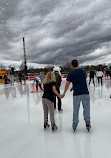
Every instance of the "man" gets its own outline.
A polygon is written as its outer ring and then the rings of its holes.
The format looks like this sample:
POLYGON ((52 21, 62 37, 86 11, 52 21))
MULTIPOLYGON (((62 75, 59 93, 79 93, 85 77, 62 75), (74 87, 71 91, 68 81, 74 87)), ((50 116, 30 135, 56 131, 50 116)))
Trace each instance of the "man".
POLYGON ((109 72, 110 78, 111 80, 111 69, 109 72))
MULTIPOLYGON (((60 88, 62 79, 61 81, 61 77, 58 71, 56 69, 55 73, 56 81, 56 89, 59 94, 60 92, 60 88)), ((61 112, 64 110, 62 109, 61 108, 61 101, 60 97, 57 96, 55 96, 54 103, 54 109, 56 109, 56 97, 57 97, 58 101, 58 111, 61 112)))
POLYGON ((90 72, 90 76, 88 77, 90 77, 89 82, 89 86, 92 79, 94 86, 95 86, 94 76, 96 75, 94 69, 93 71, 93 67, 90 72))
POLYGON ((14 85, 14 75, 12 73, 10 78, 11 82, 11 85, 14 85))
POLYGON ((19 75, 19 81, 21 84, 22 80, 22 73, 20 71, 18 77, 19 75))
POLYGON ((26 84, 26 77, 24 72, 23 76, 24 84, 26 84))
POLYGON ((74 130, 75 131, 78 125, 79 120, 78 117, 79 113, 80 103, 82 100, 82 103, 84 111, 83 113, 85 122, 86 124, 86 126, 88 130, 89 131, 91 127, 90 122, 90 99, 89 92, 87 86, 86 79, 86 75, 85 71, 79 68, 78 65, 78 61, 73 59, 72 64, 73 71, 72 71, 68 74, 67 81, 66 83, 64 92, 62 96, 63 98, 65 95, 67 90, 68 90, 70 83, 74 84, 73 85, 73 88, 71 90, 73 89, 74 90, 73 97, 73 122, 72 126, 74 130))
POLYGON ((105 79, 107 77, 108 80, 109 71, 107 68, 105 75, 105 79))
POLYGON ((41 71, 40 74, 40 78, 42 86, 43 86, 45 77, 45 75, 43 71, 41 71))

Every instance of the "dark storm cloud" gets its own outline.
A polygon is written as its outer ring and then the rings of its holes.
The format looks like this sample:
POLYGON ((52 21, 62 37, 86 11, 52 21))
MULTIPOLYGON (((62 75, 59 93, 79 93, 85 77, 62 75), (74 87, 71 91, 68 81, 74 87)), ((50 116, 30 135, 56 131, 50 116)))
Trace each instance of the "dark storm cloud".
MULTIPOLYGON (((111 48, 110 44, 111 40, 111 14, 110 10, 111 2, 110 0, 94 0, 90 1, 86 0, 81 0, 77 1, 71 0, 53 0, 55 1, 47 0, 18 0, 10 0, 8 5, 2 10, 1 9, 0 18, 0 60, 6 61, 10 63, 10 61, 22 61, 23 59, 22 37, 25 36, 26 42, 26 49, 28 62, 32 63, 47 64, 64 64, 68 62, 74 58, 76 58, 83 64, 90 64, 98 63, 109 63, 110 54, 111 48)), ((4 4, 6 0, 1 0, 0 4, 4 4)))

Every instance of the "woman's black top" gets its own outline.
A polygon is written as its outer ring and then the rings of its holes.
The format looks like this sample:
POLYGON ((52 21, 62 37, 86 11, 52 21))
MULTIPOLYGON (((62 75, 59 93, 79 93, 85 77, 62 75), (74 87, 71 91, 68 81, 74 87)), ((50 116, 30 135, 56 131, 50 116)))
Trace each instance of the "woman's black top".
POLYGON ((54 97, 55 95, 53 91, 52 87, 56 85, 56 83, 54 82, 50 82, 52 83, 48 83, 44 85, 44 93, 42 97, 43 98, 49 99, 51 102, 54 102, 54 97))

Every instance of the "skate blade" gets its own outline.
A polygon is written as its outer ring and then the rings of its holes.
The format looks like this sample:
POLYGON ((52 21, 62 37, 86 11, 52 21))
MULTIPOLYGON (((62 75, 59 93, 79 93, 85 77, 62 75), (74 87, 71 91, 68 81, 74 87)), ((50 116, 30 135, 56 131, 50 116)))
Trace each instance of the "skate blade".
POLYGON ((90 132, 91 128, 87 128, 87 131, 90 132))
POLYGON ((54 133, 58 130, 57 129, 53 131, 51 132, 54 133))
POLYGON ((51 132, 53 133, 57 131, 57 127, 56 129, 51 132))
POLYGON ((74 132, 76 132, 76 129, 73 129, 74 132))
POLYGON ((48 128, 44 129, 44 131, 46 131, 51 127, 46 127, 48 128))

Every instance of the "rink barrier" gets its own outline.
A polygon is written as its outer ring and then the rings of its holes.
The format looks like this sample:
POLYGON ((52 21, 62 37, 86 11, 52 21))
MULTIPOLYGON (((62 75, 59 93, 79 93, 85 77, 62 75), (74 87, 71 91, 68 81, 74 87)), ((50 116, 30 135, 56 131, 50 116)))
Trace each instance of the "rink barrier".
MULTIPOLYGON (((39 80, 40 82, 40 75, 36 76, 30 76, 27 77, 29 81, 34 81, 34 78, 37 77, 39 80)), ((104 79, 109 80, 110 79, 110 75, 106 75, 106 77, 104 73, 103 79, 106 80, 104 79)), ((62 79, 66 79, 68 74, 63 74, 61 75, 62 79)), ((87 73, 87 78, 89 78, 89 73, 87 73)))

